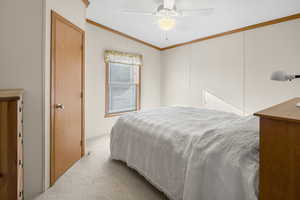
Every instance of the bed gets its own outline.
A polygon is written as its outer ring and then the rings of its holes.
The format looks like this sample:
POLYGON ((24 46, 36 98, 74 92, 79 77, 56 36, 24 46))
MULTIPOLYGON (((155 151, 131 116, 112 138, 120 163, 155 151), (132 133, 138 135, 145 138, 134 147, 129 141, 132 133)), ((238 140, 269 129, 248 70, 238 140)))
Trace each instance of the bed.
POLYGON ((129 167, 134 169, 142 175, 156 187, 168 196, 171 200, 257 200, 258 190, 259 140, 259 122, 258 118, 252 116, 246 117, 241 117, 235 114, 220 111, 187 107, 164 107, 160 108, 131 113, 121 116, 113 127, 111 133, 111 158, 125 162, 129 167))

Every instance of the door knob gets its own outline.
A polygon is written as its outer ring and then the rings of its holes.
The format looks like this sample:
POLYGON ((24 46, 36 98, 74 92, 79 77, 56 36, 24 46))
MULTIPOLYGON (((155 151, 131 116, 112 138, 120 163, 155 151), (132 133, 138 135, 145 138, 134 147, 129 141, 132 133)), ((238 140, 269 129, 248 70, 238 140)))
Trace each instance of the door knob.
POLYGON ((64 109, 64 105, 62 104, 55 104, 55 108, 58 109, 63 110, 64 109))

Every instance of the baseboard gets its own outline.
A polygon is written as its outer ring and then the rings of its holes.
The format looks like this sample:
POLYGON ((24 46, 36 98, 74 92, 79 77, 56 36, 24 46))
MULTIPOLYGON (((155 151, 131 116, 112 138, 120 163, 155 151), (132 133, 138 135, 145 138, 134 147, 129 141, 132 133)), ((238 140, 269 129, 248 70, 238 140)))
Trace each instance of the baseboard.
POLYGON ((88 143, 94 140, 99 139, 105 136, 107 136, 111 133, 101 133, 103 134, 96 135, 86 138, 86 143, 88 143))

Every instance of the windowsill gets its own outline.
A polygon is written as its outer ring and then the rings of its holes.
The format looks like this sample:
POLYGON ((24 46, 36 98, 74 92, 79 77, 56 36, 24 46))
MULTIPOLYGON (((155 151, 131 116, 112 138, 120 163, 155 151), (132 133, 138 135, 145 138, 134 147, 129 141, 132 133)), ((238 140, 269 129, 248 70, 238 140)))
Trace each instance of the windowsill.
POLYGON ((104 118, 109 118, 121 116, 121 115, 129 113, 138 111, 139 110, 134 110, 132 111, 121 112, 115 113, 105 113, 104 118))

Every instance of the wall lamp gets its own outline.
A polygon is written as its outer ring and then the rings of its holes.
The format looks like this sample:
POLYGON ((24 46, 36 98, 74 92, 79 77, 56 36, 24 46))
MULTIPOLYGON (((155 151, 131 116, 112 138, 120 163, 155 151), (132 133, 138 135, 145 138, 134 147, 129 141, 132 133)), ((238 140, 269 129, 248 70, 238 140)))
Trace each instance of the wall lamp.
POLYGON ((292 81, 293 79, 300 78, 300 75, 292 74, 287 74, 286 72, 282 71, 276 71, 274 72, 273 72, 271 76, 271 80, 278 81, 292 81))
MULTIPOLYGON (((300 78, 300 75, 293 74, 289 74, 284 71, 277 71, 273 72, 271 76, 271 80, 278 81, 291 81, 295 79, 300 78)), ((298 107, 300 107, 300 102, 295 105, 298 107)))

